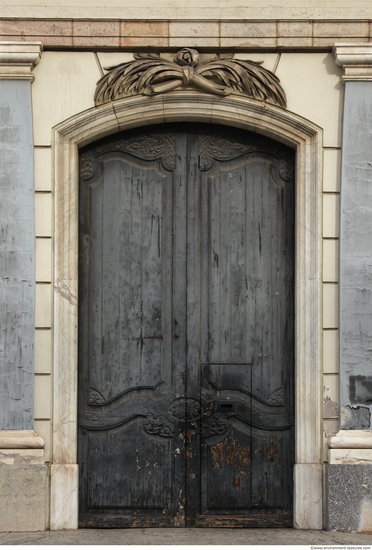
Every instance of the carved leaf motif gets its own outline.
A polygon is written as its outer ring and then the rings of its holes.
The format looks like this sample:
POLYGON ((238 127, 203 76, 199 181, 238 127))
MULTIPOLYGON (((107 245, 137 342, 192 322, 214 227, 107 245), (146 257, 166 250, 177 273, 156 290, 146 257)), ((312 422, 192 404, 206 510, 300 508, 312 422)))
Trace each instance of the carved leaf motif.
POLYGON ((79 162, 80 162, 79 166, 80 170, 80 178, 85 181, 86 180, 91 179, 94 173, 94 158, 91 152, 86 152, 81 155, 80 158, 79 162))
POLYGON ((294 176, 294 163, 289 160, 290 159, 281 159, 279 162, 279 166, 278 168, 280 177, 287 182, 289 182, 293 180, 294 176))
POLYGON ((205 438, 213 436, 218 436, 225 435, 229 429, 229 425, 228 421, 224 415, 220 413, 210 415, 211 411, 211 407, 207 404, 201 407, 199 400, 192 398, 186 398, 182 397, 174 400, 168 408, 169 416, 155 415, 151 412, 147 413, 146 418, 143 423, 143 427, 146 432, 152 435, 156 435, 162 437, 172 437, 179 422, 191 422, 201 419, 201 437, 205 438))
POLYGON ((128 153, 138 158, 145 160, 161 160, 165 169, 172 171, 175 167, 176 157, 175 148, 176 140, 175 135, 163 133, 146 135, 141 134, 132 138, 124 138, 116 141, 113 146, 112 142, 97 147, 96 151, 101 154, 115 150, 128 153))
POLYGON ((89 405, 103 405, 106 401, 103 395, 97 390, 93 388, 89 388, 88 401, 89 405))
POLYGON ((262 64, 247 60, 228 59, 222 58, 201 65, 200 72, 205 78, 209 78, 224 83, 229 92, 244 95, 258 100, 265 101, 284 107, 286 106, 286 97, 278 79, 275 74, 260 66, 262 64))
POLYGON ((255 135, 253 141, 248 132, 238 140, 238 141, 223 132, 216 131, 211 135, 199 136, 199 167, 201 171, 206 171, 212 168, 214 159, 220 162, 233 160, 247 154, 262 153, 278 159, 277 167, 276 169, 279 173, 280 177, 287 182, 292 181, 294 177, 294 164, 291 156, 286 155, 281 145, 273 142, 269 144, 255 135))
POLYGON ((213 415, 202 421, 201 428, 201 437, 205 438, 217 435, 225 435, 229 428, 227 421, 223 414, 219 413, 213 415))
POLYGON ((202 62, 196 49, 184 48, 176 53, 173 62, 153 54, 146 54, 136 55, 134 61, 123 63, 117 66, 108 68, 109 72, 101 78, 97 84, 94 103, 98 105, 125 97, 139 94, 152 95, 163 93, 180 88, 192 88, 224 96, 231 94, 238 94, 284 107, 286 106, 286 99, 285 94, 276 75, 264 68, 259 63, 248 60, 237 60, 227 56, 223 57, 218 56, 206 62, 202 62))
POLYGON ((176 418, 181 421, 192 421, 200 418, 201 410, 200 402, 195 399, 191 398, 179 398, 174 401, 169 407, 169 413, 176 418))
POLYGON ((211 168, 213 163, 213 159, 217 159, 221 161, 225 161, 234 159, 247 153, 257 151, 258 147, 255 145, 244 144, 240 142, 232 140, 225 136, 207 135, 209 136, 201 136, 199 143, 199 166, 200 170, 205 171, 211 168))
POLYGON ((171 438, 174 435, 175 427, 168 419, 163 416, 154 416, 149 414, 143 424, 143 427, 146 432, 152 435, 157 435, 161 437, 171 438))
POLYGON ((160 157, 164 167, 169 170, 174 170, 176 158, 175 151, 175 136, 168 134, 153 134, 149 136, 140 136, 142 138, 131 141, 130 139, 125 146, 127 151, 132 154, 148 160, 154 160, 160 157))
POLYGON ((270 395, 267 401, 268 404, 273 405, 282 405, 283 403, 284 396, 283 392, 283 388, 278 388, 270 395))

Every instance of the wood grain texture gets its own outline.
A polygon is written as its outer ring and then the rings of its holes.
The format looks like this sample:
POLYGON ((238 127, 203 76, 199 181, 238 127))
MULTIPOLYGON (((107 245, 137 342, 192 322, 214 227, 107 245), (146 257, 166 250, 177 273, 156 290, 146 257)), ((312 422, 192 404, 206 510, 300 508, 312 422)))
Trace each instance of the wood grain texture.
POLYGON ((95 144, 81 151, 80 212, 80 275, 79 460, 81 472, 81 525, 107 527, 209 525, 287 525, 291 520, 293 448, 293 343, 294 207, 293 156, 290 150, 268 139, 244 132, 213 126, 178 124, 118 135, 95 144))

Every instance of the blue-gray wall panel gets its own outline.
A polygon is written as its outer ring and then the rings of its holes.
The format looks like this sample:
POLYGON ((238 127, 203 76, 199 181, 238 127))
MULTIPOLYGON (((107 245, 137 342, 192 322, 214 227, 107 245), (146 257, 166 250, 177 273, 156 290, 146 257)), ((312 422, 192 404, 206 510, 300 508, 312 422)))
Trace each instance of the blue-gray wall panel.
POLYGON ((342 428, 347 429, 362 429, 371 427, 372 383, 372 82, 347 82, 345 90, 344 123, 343 127, 340 244, 340 345, 342 428))
POLYGON ((34 213, 33 148, 31 100, 31 86, 29 81, 19 80, 0 80, 0 285, 0 429, 33 429, 34 316, 35 302, 35 246, 34 213))

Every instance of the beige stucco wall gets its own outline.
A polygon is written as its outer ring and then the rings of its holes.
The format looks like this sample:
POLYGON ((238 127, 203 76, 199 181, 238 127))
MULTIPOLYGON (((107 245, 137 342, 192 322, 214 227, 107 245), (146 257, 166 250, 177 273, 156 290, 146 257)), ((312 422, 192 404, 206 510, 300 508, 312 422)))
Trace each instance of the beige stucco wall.
MULTIPOLYGON (((35 430, 44 437, 46 445, 46 462, 51 460, 51 436, 53 366, 52 349, 53 316, 52 299, 53 264, 53 193, 52 170, 52 127, 71 116, 92 107, 95 84, 102 74, 102 68, 133 58, 130 53, 116 53, 70 52, 45 51, 42 56, 41 63, 34 69, 35 80, 32 86, 35 154, 36 244, 36 268, 37 288, 36 292, 35 385, 35 430)), ((340 73, 331 53, 268 53, 238 54, 239 57, 263 61, 265 67, 276 72, 287 94, 288 100, 288 109, 322 127, 324 132, 323 156, 323 327, 323 361, 324 383, 324 433, 326 437, 338 431, 338 258, 341 124, 343 94, 340 73)), ((324 460, 328 447, 324 444, 324 460)))

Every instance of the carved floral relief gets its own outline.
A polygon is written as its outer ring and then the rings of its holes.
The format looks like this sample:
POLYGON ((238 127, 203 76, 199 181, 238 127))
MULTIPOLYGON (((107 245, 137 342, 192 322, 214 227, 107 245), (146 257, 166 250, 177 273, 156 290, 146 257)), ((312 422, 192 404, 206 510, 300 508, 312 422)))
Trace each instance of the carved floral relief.
POLYGON ((95 96, 95 104, 99 105, 129 96, 138 95, 155 95, 179 89, 193 89, 223 96, 234 94, 242 95, 283 107, 286 107, 286 96, 276 75, 270 71, 262 67, 260 62, 246 60, 234 59, 230 56, 217 56, 203 59, 197 50, 190 48, 183 48, 176 53, 172 61, 157 54, 134 54, 134 60, 107 68, 109 72, 98 81, 95 96))

